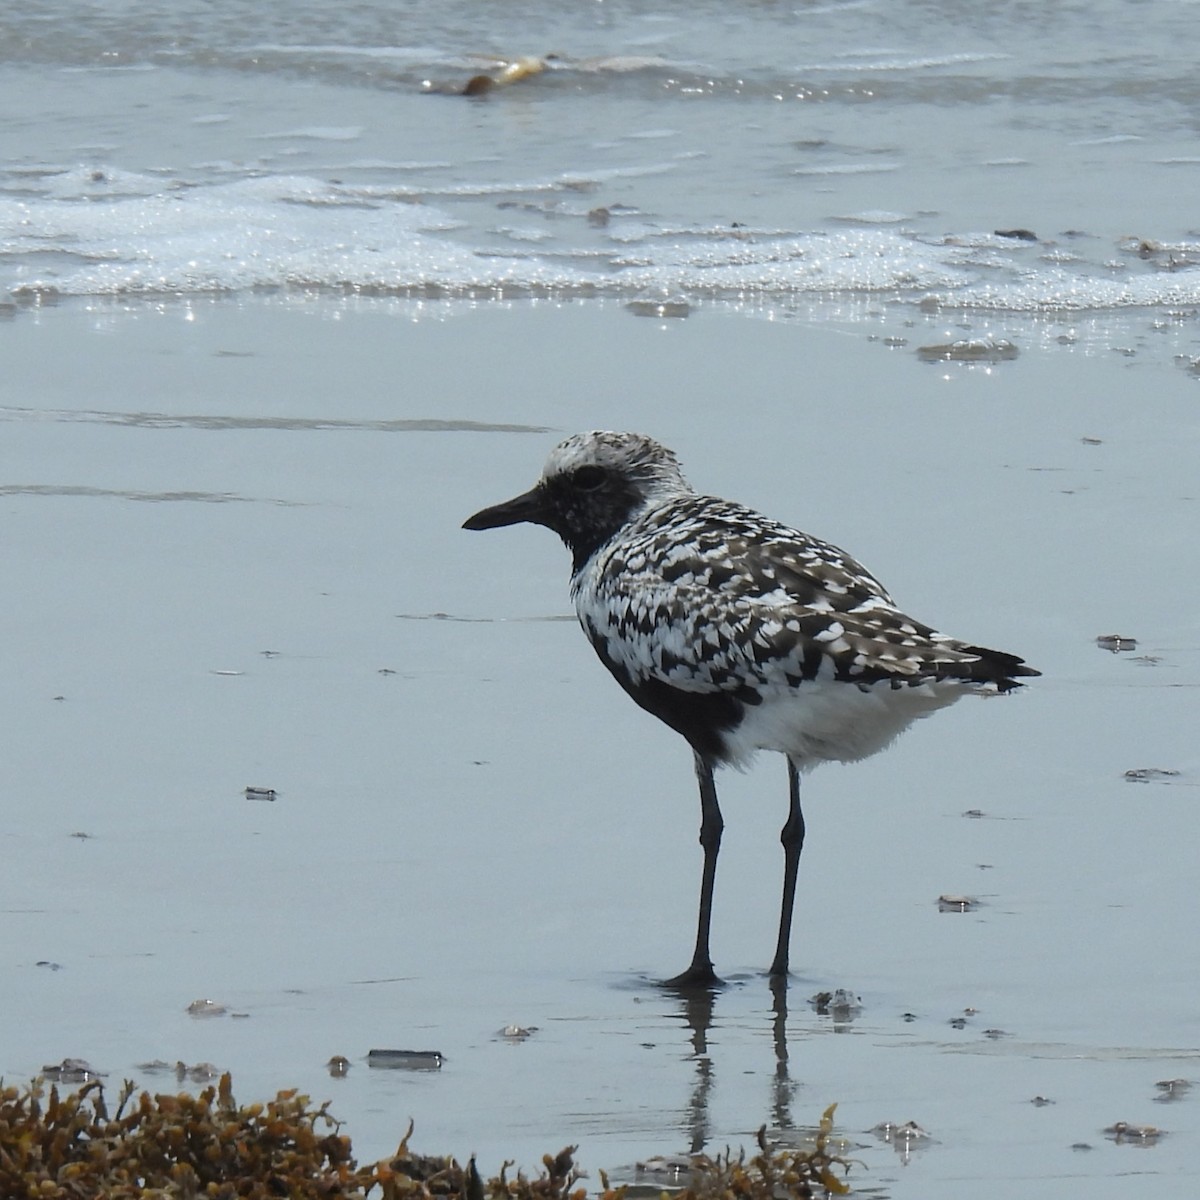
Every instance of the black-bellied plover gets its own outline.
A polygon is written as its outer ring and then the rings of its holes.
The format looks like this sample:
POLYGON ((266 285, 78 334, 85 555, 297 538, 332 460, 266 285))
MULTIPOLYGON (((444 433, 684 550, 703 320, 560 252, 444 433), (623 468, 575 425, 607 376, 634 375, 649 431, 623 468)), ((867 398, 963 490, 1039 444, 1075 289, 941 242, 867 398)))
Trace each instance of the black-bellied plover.
POLYGON ((700 839, 704 854, 697 940, 689 969, 667 983, 678 987, 718 983, 708 951, 712 893, 723 822, 714 785, 715 766, 742 765, 759 749, 782 752, 788 760, 789 812, 781 836, 785 857, 783 901, 771 976, 786 977, 796 878, 805 831, 799 793, 800 774, 824 761, 856 762, 884 748, 912 722, 972 692, 1007 692, 1020 686, 1019 677, 1039 675, 1017 656, 955 640, 905 615, 873 576, 844 551, 733 502, 694 492, 671 451, 644 435, 596 431, 572 436, 552 450, 540 480, 531 491, 471 516, 463 526, 476 531, 531 521, 556 531, 574 556, 570 589, 580 623, 601 660, 634 701, 685 737, 693 750, 702 808, 700 839))

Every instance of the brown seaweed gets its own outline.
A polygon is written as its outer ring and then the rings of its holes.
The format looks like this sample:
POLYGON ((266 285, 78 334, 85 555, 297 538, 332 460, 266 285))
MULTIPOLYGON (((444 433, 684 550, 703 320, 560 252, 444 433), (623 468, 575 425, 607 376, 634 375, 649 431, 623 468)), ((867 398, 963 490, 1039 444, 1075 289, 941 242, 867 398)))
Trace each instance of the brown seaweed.
MULTIPOLYGON (((308 1097, 289 1089, 267 1102, 239 1106, 232 1094, 230 1075, 197 1094, 138 1094, 131 1080, 123 1084, 114 1113, 109 1111, 103 1084, 97 1079, 66 1095, 39 1078, 26 1088, 0 1086, 0 1196, 44 1200, 191 1198, 271 1200, 282 1195, 297 1200, 436 1200, 584 1200, 589 1194, 574 1160, 575 1146, 544 1157, 538 1175, 510 1174, 511 1162, 503 1165, 498 1176, 484 1181, 472 1157, 464 1168, 453 1158, 420 1155, 410 1151, 411 1123, 394 1156, 362 1167, 353 1158, 351 1143, 326 1103, 314 1108, 308 1097)), ((809 1200, 813 1196, 850 1191, 843 1178, 850 1163, 828 1150, 835 1105, 824 1112, 812 1150, 769 1149, 764 1130, 758 1132, 758 1154, 748 1158, 745 1152, 693 1157, 688 1185, 674 1194, 684 1200, 809 1200)), ((602 1171, 600 1200, 625 1200, 626 1188, 612 1186, 602 1171)))

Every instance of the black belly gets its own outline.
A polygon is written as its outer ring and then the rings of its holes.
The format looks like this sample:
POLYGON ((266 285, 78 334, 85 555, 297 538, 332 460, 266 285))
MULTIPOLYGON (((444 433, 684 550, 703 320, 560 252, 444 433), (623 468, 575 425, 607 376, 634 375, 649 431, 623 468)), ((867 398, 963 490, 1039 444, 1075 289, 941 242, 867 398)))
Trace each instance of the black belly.
POLYGON ((728 754, 724 734, 736 728, 742 721, 747 703, 758 703, 761 699, 757 692, 742 693, 717 690, 707 692, 685 691, 657 679, 633 680, 625 669, 612 658, 603 637, 590 635, 590 640, 601 660, 617 681, 638 705, 658 718, 685 738, 699 756, 711 766, 726 761, 728 754))

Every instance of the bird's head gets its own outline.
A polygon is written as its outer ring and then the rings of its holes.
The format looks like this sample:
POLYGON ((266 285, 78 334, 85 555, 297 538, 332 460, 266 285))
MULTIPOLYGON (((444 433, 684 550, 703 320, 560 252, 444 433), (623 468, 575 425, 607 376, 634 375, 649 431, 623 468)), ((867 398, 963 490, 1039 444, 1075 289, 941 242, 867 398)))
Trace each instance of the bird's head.
POLYGON ((526 522, 544 525, 556 532, 573 552, 577 568, 616 532, 645 511, 678 496, 692 493, 671 450, 642 434, 594 431, 571 436, 553 449, 545 465, 541 479, 531 490, 503 503, 481 510, 463 523, 465 529, 482 530, 526 522))

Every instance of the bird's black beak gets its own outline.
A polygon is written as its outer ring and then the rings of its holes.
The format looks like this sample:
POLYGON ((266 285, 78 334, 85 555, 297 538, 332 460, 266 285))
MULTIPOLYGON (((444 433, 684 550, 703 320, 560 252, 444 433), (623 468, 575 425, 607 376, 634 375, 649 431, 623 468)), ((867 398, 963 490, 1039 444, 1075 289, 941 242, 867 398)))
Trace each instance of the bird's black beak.
POLYGON ((467 519, 462 525, 465 530, 486 530, 525 522, 539 524, 546 524, 545 498, 539 487, 535 488, 506 502, 481 510, 467 519))

